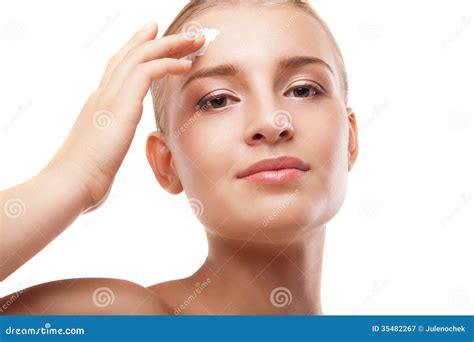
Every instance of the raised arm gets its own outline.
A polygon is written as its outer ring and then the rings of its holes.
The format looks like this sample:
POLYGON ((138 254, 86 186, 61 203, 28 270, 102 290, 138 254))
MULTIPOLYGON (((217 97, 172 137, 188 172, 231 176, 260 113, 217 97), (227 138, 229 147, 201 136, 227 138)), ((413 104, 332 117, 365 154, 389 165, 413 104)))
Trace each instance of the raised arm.
POLYGON ((157 28, 155 23, 137 32, 110 60, 98 88, 89 98, 81 111, 65 141, 52 160, 38 175, 23 183, 0 193, 0 282, 7 277, 46 246, 72 223, 80 214, 98 207, 107 197, 116 174, 129 148, 142 114, 143 101, 153 80, 157 80, 169 74, 177 75, 187 73, 191 70, 191 63, 187 60, 180 59, 200 48, 204 42, 203 36, 196 40, 190 39, 189 35, 171 35, 156 40, 157 28))
POLYGON ((0 282, 41 250, 64 230, 86 209, 88 201, 86 189, 83 182, 78 177, 77 171, 72 168, 68 169, 65 164, 60 167, 48 168, 26 182, 0 193, 0 202, 2 206, 0 216, 1 221, 0 230, 0 282))

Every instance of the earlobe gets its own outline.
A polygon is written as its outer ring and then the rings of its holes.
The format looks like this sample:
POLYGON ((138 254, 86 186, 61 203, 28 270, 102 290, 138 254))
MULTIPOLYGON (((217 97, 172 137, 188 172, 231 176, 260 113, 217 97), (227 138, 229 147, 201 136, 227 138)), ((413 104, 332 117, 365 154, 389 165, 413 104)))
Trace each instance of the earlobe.
POLYGON ((349 107, 347 107, 347 112, 349 123, 349 128, 348 151, 348 171, 351 171, 356 161, 358 154, 358 131, 356 119, 354 111, 349 107))
POLYGON ((156 178, 162 187, 171 194, 177 194, 182 193, 183 189, 177 173, 173 163, 172 154, 162 133, 157 131, 156 131, 149 134, 146 145, 146 152, 147 158, 156 178))

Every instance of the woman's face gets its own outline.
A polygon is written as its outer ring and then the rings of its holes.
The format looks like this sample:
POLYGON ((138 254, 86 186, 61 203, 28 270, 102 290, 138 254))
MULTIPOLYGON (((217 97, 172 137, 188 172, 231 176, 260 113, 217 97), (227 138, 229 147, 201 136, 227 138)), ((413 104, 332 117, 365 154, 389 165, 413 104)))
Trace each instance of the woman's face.
POLYGON ((220 34, 209 46, 204 56, 197 57, 189 74, 169 77, 167 98, 169 131, 167 142, 171 155, 162 154, 153 168, 163 187, 170 189, 166 175, 175 175, 173 193, 180 192, 183 187, 199 219, 207 229, 226 237, 245 240, 263 234, 256 234, 260 229, 267 240, 286 241, 295 238, 302 232, 325 223, 333 217, 342 205, 345 196, 348 171, 357 154, 357 134, 354 115, 346 109, 334 46, 320 24, 308 14, 290 7, 274 6, 268 9, 255 6, 212 9, 192 19, 194 26, 197 22, 203 27, 219 29, 220 34), (299 157, 310 168, 295 179, 284 182, 265 184, 238 177, 241 172, 258 161, 279 156, 299 157), (223 68, 209 76, 188 81, 196 72, 217 67, 222 64, 233 65, 235 70, 223 68), (288 65, 289 58, 311 57, 293 61, 288 65), (218 97, 207 101, 209 95, 218 97))

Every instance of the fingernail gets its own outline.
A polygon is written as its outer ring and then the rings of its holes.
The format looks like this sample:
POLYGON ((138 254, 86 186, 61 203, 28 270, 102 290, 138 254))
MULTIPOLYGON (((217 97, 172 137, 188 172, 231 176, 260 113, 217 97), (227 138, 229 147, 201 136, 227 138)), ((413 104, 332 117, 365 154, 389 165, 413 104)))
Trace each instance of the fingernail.
POLYGON ((142 29, 144 31, 148 30, 149 29, 153 26, 154 22, 152 21, 148 22, 142 29))
POLYGON ((185 65, 190 65, 192 64, 192 60, 186 59, 181 59, 181 62, 185 65))

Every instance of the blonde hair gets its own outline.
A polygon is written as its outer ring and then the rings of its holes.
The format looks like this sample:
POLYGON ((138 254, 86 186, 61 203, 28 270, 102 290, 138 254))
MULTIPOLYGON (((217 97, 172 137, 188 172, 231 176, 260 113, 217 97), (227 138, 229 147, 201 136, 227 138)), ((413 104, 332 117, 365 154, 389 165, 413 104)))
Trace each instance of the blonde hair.
MULTIPOLYGON (((334 45, 336 51, 337 65, 341 75, 343 97, 346 105, 348 100, 348 84, 347 75, 343 58, 340 50, 331 32, 326 24, 308 2, 307 0, 248 0, 244 2, 240 0, 190 0, 188 4, 181 10, 164 33, 162 37, 178 33, 182 30, 184 25, 200 13, 215 7, 219 7, 236 5, 244 3, 246 4, 251 3, 263 5, 287 5, 295 7, 310 15, 319 22, 334 45)), ((165 134, 168 134, 166 115, 167 107, 167 80, 169 75, 159 80, 152 81, 151 89, 155 118, 157 129, 165 134)))

